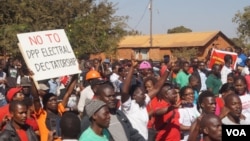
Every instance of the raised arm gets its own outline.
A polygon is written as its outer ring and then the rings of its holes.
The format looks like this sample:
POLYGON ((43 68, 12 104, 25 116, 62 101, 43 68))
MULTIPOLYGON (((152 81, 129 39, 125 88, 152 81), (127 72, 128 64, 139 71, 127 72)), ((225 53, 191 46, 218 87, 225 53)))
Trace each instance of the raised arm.
POLYGON ((167 72, 166 70, 162 76, 154 86, 154 87, 149 93, 148 91, 148 95, 151 99, 156 96, 156 95, 160 90, 167 78, 170 73, 171 72, 167 70, 167 72))
POLYGON ((200 130, 200 122, 203 115, 202 115, 196 119, 191 125, 189 132, 190 133, 188 139, 188 141, 196 141, 197 139, 198 136, 199 138, 200 130))
POLYGON ((122 103, 123 103, 128 100, 130 96, 129 93, 130 85, 132 77, 134 70, 136 67, 138 63, 137 61, 132 60, 132 65, 129 69, 128 73, 125 80, 124 79, 121 93, 121 99, 122 103))
POLYGON ((67 88, 66 92, 62 100, 62 102, 61 102, 64 107, 66 107, 66 106, 68 102, 69 98, 71 95, 77 82, 78 76, 78 74, 74 74, 72 77, 71 81, 68 87, 67 88))
POLYGON ((35 110, 36 112, 40 112, 39 111, 42 107, 40 100, 38 91, 37 86, 35 83, 36 83, 34 79, 33 78, 33 72, 31 71, 29 71, 29 77, 31 80, 31 86, 32 84, 31 89, 31 96, 32 94, 35 110))

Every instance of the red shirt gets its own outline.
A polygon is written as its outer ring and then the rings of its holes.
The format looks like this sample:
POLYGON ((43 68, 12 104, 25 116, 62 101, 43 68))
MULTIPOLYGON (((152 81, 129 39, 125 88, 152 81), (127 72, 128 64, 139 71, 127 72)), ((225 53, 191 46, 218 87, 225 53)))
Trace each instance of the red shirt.
POLYGON ((193 67, 190 67, 188 71, 189 74, 192 74, 194 70, 193 71, 193 67))
POLYGON ((250 75, 245 75, 245 77, 247 84, 248 91, 250 91, 250 75))
MULTIPOLYGON (((146 109, 147 107, 147 111, 148 113, 154 110, 154 109, 153 105, 157 105, 157 101, 156 100, 152 101, 152 99, 147 106, 146 109)), ((151 116, 149 119, 147 126, 149 128, 154 128, 154 123, 155 119, 154 116, 151 116)))
POLYGON ((29 141, 28 137, 25 130, 21 129, 16 129, 16 131, 18 135, 21 140, 22 141, 29 141))
POLYGON ((9 104, 7 104, 1 107, 0 108, 0 120, 1 122, 6 115, 9 116, 10 116, 9 109, 9 104))
POLYGON ((160 70, 160 75, 161 77, 168 68, 167 65, 163 65, 160 70))
MULTIPOLYGON (((161 116, 155 116, 155 128, 156 128, 158 132, 156 136, 156 141, 180 141, 180 126, 179 119, 180 115, 179 114, 178 109, 174 109, 165 114, 161 116)), ((159 100, 155 97, 152 101, 154 101, 151 103, 158 103, 155 105, 153 104, 154 110, 155 110, 168 107, 170 106, 170 104, 163 100, 159 100)))
POLYGON ((35 131, 39 130, 39 128, 36 120, 35 115, 31 115, 31 117, 29 118, 27 118, 26 123, 27 124, 30 126, 31 126, 31 128, 35 131))

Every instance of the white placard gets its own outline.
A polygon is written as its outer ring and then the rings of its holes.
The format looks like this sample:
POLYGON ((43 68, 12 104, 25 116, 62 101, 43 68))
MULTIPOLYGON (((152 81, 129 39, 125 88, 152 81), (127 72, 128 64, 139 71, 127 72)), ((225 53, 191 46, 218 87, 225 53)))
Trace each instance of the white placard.
POLYGON ((22 54, 27 65, 34 73, 34 79, 37 81, 52 78, 75 74, 80 73, 79 66, 78 62, 73 51, 66 35, 64 29, 59 29, 57 30, 53 30, 33 32, 17 34, 19 42, 18 46, 22 54))

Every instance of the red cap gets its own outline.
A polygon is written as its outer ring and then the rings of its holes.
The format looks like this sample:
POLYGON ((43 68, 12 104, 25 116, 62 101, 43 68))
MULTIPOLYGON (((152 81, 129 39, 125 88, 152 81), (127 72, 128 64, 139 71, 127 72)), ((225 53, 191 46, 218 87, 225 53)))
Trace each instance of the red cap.
POLYGON ((17 93, 22 90, 22 87, 17 87, 9 89, 6 96, 8 101, 11 102, 9 101, 13 101, 12 100, 16 93, 17 93))

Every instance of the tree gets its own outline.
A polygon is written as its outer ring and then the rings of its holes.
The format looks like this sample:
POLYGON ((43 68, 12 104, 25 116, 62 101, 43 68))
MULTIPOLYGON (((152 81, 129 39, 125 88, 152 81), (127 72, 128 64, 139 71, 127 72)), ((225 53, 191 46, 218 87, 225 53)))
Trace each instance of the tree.
POLYGON ((239 38, 232 38, 231 40, 235 45, 240 47, 245 48, 245 45, 243 41, 239 38))
POLYGON ((126 33, 124 29, 126 25, 124 21, 128 18, 114 15, 116 10, 114 9, 115 5, 112 3, 105 0, 98 2, 94 0, 58 0, 54 1, 48 0, 39 0, 35 1, 27 0, 13 0, 9 1, 0 1, 0 47, 6 51, 15 54, 19 51, 17 48, 17 43, 18 41, 16 35, 18 33, 57 29, 64 29, 68 37, 72 47, 78 57, 84 54, 106 52, 114 52, 119 39, 126 33))
POLYGON ((192 30, 183 26, 177 26, 179 27, 175 27, 171 29, 168 29, 167 33, 169 34, 174 33, 181 33, 192 32, 192 30))
POLYGON ((242 12, 239 11, 237 12, 232 20, 233 22, 238 24, 237 33, 238 31, 239 38, 243 40, 247 43, 250 41, 250 6, 246 6, 245 8, 244 6, 244 11, 242 12))

